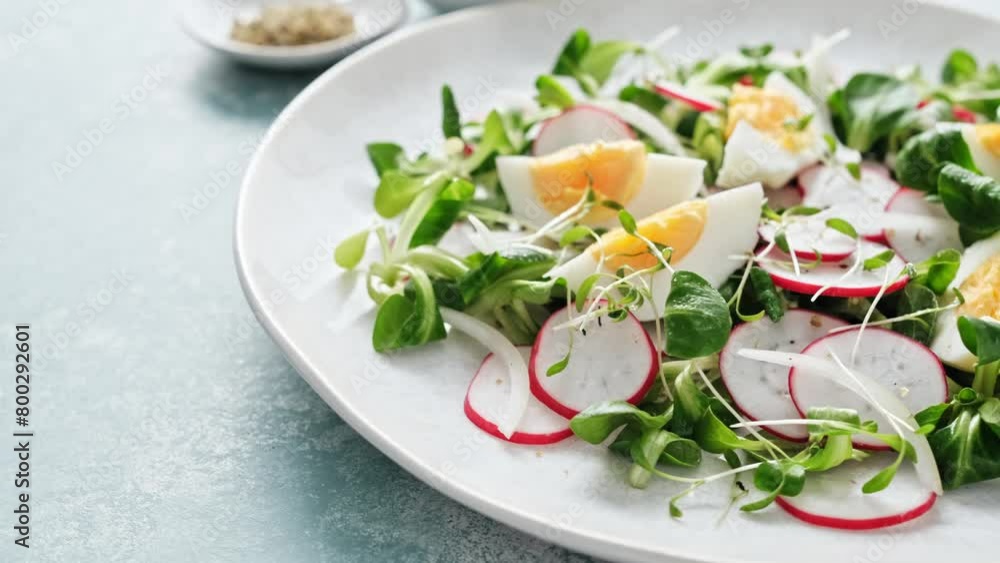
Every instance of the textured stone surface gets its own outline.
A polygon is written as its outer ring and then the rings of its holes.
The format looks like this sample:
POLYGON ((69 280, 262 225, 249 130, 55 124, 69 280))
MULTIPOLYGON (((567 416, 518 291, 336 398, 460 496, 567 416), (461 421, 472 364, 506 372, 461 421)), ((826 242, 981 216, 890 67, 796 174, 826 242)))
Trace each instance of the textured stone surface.
MULTIPOLYGON (((0 561, 77 561, 583 561, 581 557, 516 532, 460 506, 410 476, 348 428, 293 371, 251 315, 239 287, 231 254, 233 209, 243 168, 274 115, 316 74, 274 74, 233 66, 188 39, 175 23, 173 2, 53 0, 54 12, 25 43, 11 44, 8 34, 23 34, 23 18, 38 18, 45 2, 6 4, 0 20, 3 198, 0 204, 0 364, 10 374, 14 323, 31 322, 35 349, 31 425, 39 436, 33 441, 31 550, 12 546, 14 488, 8 474, 14 463, 9 438, 0 442, 0 561), (79 147, 80 160, 68 156, 68 147, 79 147)), ((0 383, 0 428, 5 436, 14 429, 10 377, 0 383)))

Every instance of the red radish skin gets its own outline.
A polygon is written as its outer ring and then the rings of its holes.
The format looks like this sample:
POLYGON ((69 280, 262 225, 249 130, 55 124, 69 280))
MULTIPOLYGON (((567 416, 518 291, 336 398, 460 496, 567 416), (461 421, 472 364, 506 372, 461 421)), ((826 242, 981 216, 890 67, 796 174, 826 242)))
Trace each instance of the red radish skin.
MULTIPOLYGON (((764 262, 760 265, 768 272, 776 286, 797 293, 811 296, 822 288, 823 284, 808 281, 810 276, 807 270, 802 270, 804 279, 796 279, 794 271, 781 270, 776 266, 764 262)), ((823 296, 844 298, 855 297, 873 297, 878 294, 881 288, 881 283, 869 285, 859 286, 844 285, 832 287, 823 292, 823 296)), ((903 275, 899 279, 888 285, 885 294, 891 294, 905 287, 909 280, 908 276, 903 275)), ((789 261, 790 257, 775 247, 765 256, 758 252, 758 258, 769 258, 789 261)), ((870 241, 865 248, 869 248, 864 256, 872 256, 889 248, 870 241)), ((839 263, 825 263, 819 268, 832 268, 838 265, 843 271, 849 269, 854 258, 851 257, 839 263)), ((896 257, 888 267, 893 267, 893 264, 901 264, 902 260, 896 257)))
POLYGON ((559 115, 545 121, 540 128, 532 146, 532 151, 535 156, 541 156, 575 144, 583 144, 601 141, 610 142, 637 138, 636 133, 628 124, 615 114, 605 109, 593 105, 580 104, 566 110, 559 115), (562 123, 566 123, 566 119, 578 118, 582 113, 602 122, 600 135, 596 137, 590 135, 572 139, 572 142, 558 141, 554 142, 549 140, 555 135, 563 135, 574 137, 571 133, 563 132, 556 129, 562 123))
MULTIPOLYGON (((753 414, 759 409, 748 408, 748 402, 739 400, 741 395, 733 380, 734 377, 742 377, 744 373, 731 373, 729 366, 738 351, 734 346, 745 347, 745 343, 741 337, 745 331, 758 329, 762 326, 755 323, 744 323, 735 328, 720 355, 720 371, 721 379, 737 409, 749 419, 756 421, 761 419, 753 414)), ((789 322, 793 316, 808 315, 803 320, 816 328, 828 329, 846 326, 846 322, 832 316, 804 309, 790 309, 785 313, 785 317, 780 322, 789 322)), ((808 440, 808 433, 805 427, 789 427, 799 430, 799 434, 791 435, 774 427, 767 426, 762 427, 771 434, 787 441, 801 443, 808 440)), ((803 334, 806 338, 791 351, 799 352, 811 344, 811 335, 803 334)), ((766 416, 766 419, 787 418, 787 415, 776 413, 772 416, 766 416)), ((789 406, 793 409, 798 410, 789 396, 787 400, 789 406)), ((764 329, 778 330, 772 326, 764 329)), ((789 370, 785 367, 784 371, 787 375, 789 370)), ((758 347, 757 342, 751 347, 758 347)))
MULTIPOLYGON (((508 438, 504 436, 497 425, 478 412, 472 404, 471 393, 473 387, 490 360, 494 357, 492 353, 486 356, 481 363, 467 390, 464 402, 464 411, 468 419, 481 430, 501 440, 512 443, 526 445, 547 445, 559 442, 574 435, 567 423, 565 429, 548 433, 535 433, 516 431, 508 438)), ((526 416, 530 416, 530 407, 526 414, 526 416)))
POLYGON ((897 515, 885 517, 865 519, 852 519, 833 517, 810 513, 794 506, 785 498, 780 496, 776 498, 776 504, 794 517, 807 523, 819 526, 844 530, 858 531, 878 529, 898 525, 915 519, 927 513, 934 505, 937 499, 937 495, 930 492, 927 500, 922 504, 910 510, 897 515))
POLYGON ((718 111, 723 109, 722 105, 713 100, 702 98, 686 91, 682 86, 661 81, 654 84, 654 90, 661 95, 684 103, 696 110, 700 112, 705 112, 718 111))
POLYGON ((952 107, 952 112, 955 119, 960 122, 975 124, 977 121, 975 113, 959 105, 956 105, 952 107))
MULTIPOLYGON (((824 296, 845 298, 856 297, 873 297, 878 294, 879 287, 852 288, 831 288, 823 293, 824 296)), ((796 293, 811 295, 820 289, 821 286, 796 281, 792 279, 780 279, 772 276, 772 279, 777 286, 796 293)), ((887 287, 885 294, 890 294, 900 290, 908 283, 909 277, 905 277, 887 287)))
MULTIPOLYGON (((530 388, 534 396, 543 404, 556 413, 568 419, 572 418, 583 410, 570 407, 562 403, 548 392, 540 382, 540 378, 549 377, 545 372, 547 368, 542 366, 538 366, 538 356, 543 343, 543 337, 550 329, 550 324, 567 309, 563 308, 552 314, 543 325, 540 330, 531 351, 531 357, 528 363, 530 388)), ((649 335, 635 316, 629 311, 629 320, 636 323, 639 327, 650 358, 650 368, 641 385, 629 397, 606 397, 605 400, 624 400, 633 404, 638 404, 653 385, 659 369, 659 354, 649 335)), ((564 372, 551 377, 566 377, 572 375, 564 372)))
MULTIPOLYGON (((960 122, 971 123, 973 124, 977 122, 976 114, 970 110, 960 105, 956 104, 952 106, 952 114, 955 120, 960 122)), ((917 109, 922 109, 930 103, 930 100, 925 99, 918 102, 917 109)))
MULTIPOLYGON (((862 338, 879 335, 896 343, 892 346, 885 346, 887 355, 905 353, 906 347, 925 357, 916 363, 922 366, 936 365, 936 376, 940 384, 940 395, 912 410, 912 412, 918 412, 924 408, 947 401, 948 387, 946 372, 937 357, 928 347, 917 341, 896 332, 880 327, 867 327, 862 338)), ((827 340, 832 339, 846 339, 853 342, 857 335, 858 328, 827 335, 811 343, 801 353, 815 356, 827 340)), ((796 389, 797 373, 796 367, 789 370, 788 385, 792 402, 801 416, 805 419, 808 405, 802 405, 797 397, 796 389)), ((854 446, 863 449, 877 451, 888 451, 890 447, 876 440, 861 441, 855 440, 854 446)), ((898 382, 878 381, 888 388, 895 388, 898 382)), ((840 356, 841 360, 850 365, 849 357, 840 356)), ((880 374, 867 373, 877 379, 880 374)), ((883 432, 890 432, 889 428, 879 428, 883 432)), ((829 406, 842 407, 846 406, 838 404, 829 406)), ((907 355, 906 360, 912 360, 907 355)), ((871 418, 862 416, 863 419, 871 418)), ((920 386, 926 388, 926 384, 920 386)))
MULTIPOLYGON (((886 467, 895 462, 898 456, 895 452, 872 453, 865 461, 846 461, 839 466, 830 470, 809 475, 801 492, 794 496, 780 496, 775 500, 779 506, 794 517, 810 524, 844 530, 869 530, 898 525, 915 519, 928 512, 935 504, 938 494, 924 482, 916 466, 907 461, 901 465, 886 489, 873 493, 863 493, 862 486, 886 467)), ((932 456, 928 446, 922 455, 932 456)))

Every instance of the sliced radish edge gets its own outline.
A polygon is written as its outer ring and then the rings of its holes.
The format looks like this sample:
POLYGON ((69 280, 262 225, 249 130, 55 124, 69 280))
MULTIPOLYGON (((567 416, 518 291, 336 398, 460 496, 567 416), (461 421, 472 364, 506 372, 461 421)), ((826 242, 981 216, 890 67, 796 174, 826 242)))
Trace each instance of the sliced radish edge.
MULTIPOLYGON (((808 279, 810 271, 803 270, 800 279, 796 279, 794 272, 781 270, 778 267, 762 261, 761 266, 771 277, 776 286, 798 294, 813 295, 825 285, 806 281, 802 278, 808 279)), ((852 286, 844 285, 831 287, 823 292, 823 296, 844 298, 857 297, 875 297, 881 289, 882 284, 867 286, 852 286)), ((901 275, 897 280, 889 284, 885 291, 886 296, 903 288, 909 281, 909 276, 901 275)), ((777 256, 786 261, 790 261, 790 256, 776 248, 772 249, 766 256, 761 252, 756 253, 758 258, 770 258, 777 256)), ((836 264, 842 264, 855 258, 851 257, 841 262, 825 262, 817 268, 829 268, 836 264)), ((868 241, 868 249, 875 245, 882 247, 874 250, 881 251, 890 249, 884 245, 868 241)), ((892 261, 903 262, 897 255, 892 261)), ((879 252, 873 252, 868 256, 873 256, 879 252)))
POLYGON ((901 524, 917 518, 928 512, 936 502, 937 494, 930 492, 927 500, 922 504, 912 509, 897 515, 865 519, 854 519, 826 516, 812 513, 796 507, 792 502, 785 497, 778 496, 775 503, 794 517, 807 523, 823 527, 857 531, 878 529, 901 524))
POLYGON ((563 148, 580 144, 588 144, 601 141, 610 142, 621 140, 636 139, 637 135, 631 126, 620 117, 607 109, 594 105, 580 104, 567 109, 560 114, 544 121, 541 125, 532 145, 532 153, 536 156, 541 156, 555 152, 563 148), (602 120, 601 129, 614 134, 595 138, 591 136, 573 138, 577 132, 561 132, 553 128, 561 126, 571 119, 581 116, 581 112, 591 113, 592 118, 602 120), (571 142, 554 142, 548 141, 549 136, 558 134, 571 136, 571 142))
POLYGON ((494 356, 491 352, 483 360, 470 383, 465 396, 463 408, 468 419, 481 430, 501 440, 512 443, 526 445, 547 445, 559 442, 574 435, 568 424, 564 430, 550 433, 536 433, 524 432, 515 430, 510 437, 506 437, 500 430, 497 424, 489 420, 477 411, 472 404, 471 392, 486 365, 494 356))
MULTIPOLYGON (((891 350, 897 353, 902 353, 907 346, 926 357, 916 365, 937 365, 937 378, 940 382, 941 395, 911 411, 917 412, 933 405, 946 402, 948 391, 947 375, 943 366, 933 351, 923 344, 906 336, 882 327, 867 327, 864 334, 871 338, 874 334, 893 340, 893 346, 886 348, 887 352, 891 350)), ((832 339, 852 339, 857 337, 861 328, 855 328, 826 335, 815 340, 802 349, 801 354, 815 356, 815 350, 822 344, 832 339)), ((801 417, 805 418, 809 405, 801 405, 801 395, 797 400, 796 383, 798 372, 794 366, 788 373, 788 387, 792 402, 801 417)), ((875 451, 885 451, 892 450, 889 446, 876 439, 864 436, 857 436, 853 441, 856 448, 875 451)), ((890 385, 876 379, 877 382, 888 389, 890 385)), ((880 428, 880 432, 885 432, 889 429, 880 428)), ((824 358, 822 354, 816 357, 824 358)), ((890 387, 896 387, 894 382, 890 387)))
MULTIPOLYGON (((540 371, 537 365, 539 352, 543 343, 543 337, 548 331, 549 325, 563 313, 568 308, 564 308, 558 310, 547 319, 541 328, 532 347, 531 358, 527 363, 529 376, 530 389, 533 395, 543 404, 556 413, 568 419, 572 418, 583 411, 563 404, 541 385, 541 377, 549 377, 544 370, 540 371)), ((633 404, 638 404, 653 385, 659 369, 659 354, 649 334, 635 315, 628 311, 629 320, 637 325, 647 347, 650 359, 650 367, 644 381, 633 394, 625 398, 617 397, 607 397, 599 400, 624 400, 633 404)), ((572 375, 564 372, 551 377, 572 377, 572 375)))
POLYGON ((685 103, 697 111, 704 112, 719 111, 724 107, 716 101, 700 97, 687 91, 684 87, 678 84, 661 81, 656 83, 652 86, 656 92, 666 97, 685 103))
MULTIPOLYGON (((754 413, 755 409, 747 409, 748 401, 741 402, 739 398, 740 392, 734 392, 735 386, 732 379, 734 375, 725 367, 731 360, 732 356, 738 355, 738 349, 732 348, 736 346, 745 347, 745 343, 739 341, 739 336, 746 330, 755 330, 755 323, 745 323, 735 328, 726 344, 721 352, 719 366, 721 379, 737 409, 751 420, 761 420, 754 413)), ((809 315, 808 323, 813 324, 812 317, 818 317, 825 320, 830 329, 848 325, 845 321, 829 315, 805 309, 789 309, 779 323, 789 322, 792 316, 803 315, 809 315)), ((808 433, 805 427, 791 427, 799 432, 795 436, 771 426, 763 426, 765 430, 781 439, 792 442, 802 443, 808 441, 808 433)), ((809 346, 814 340, 803 341, 795 351, 800 352, 809 346)), ((801 416, 801 412, 789 396, 788 402, 801 416)), ((787 374, 785 379, 787 383, 787 374)))

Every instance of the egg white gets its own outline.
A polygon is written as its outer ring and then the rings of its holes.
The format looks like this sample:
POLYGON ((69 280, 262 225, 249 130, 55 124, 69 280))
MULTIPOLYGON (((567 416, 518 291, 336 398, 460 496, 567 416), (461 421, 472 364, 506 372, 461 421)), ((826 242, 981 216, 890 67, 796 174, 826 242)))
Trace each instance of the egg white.
MULTIPOLYGON (((940 358, 943 362, 953 367, 970 372, 974 371, 974 367, 977 359, 963 344, 957 328, 958 315, 955 309, 951 309, 940 314, 936 323, 935 335, 931 344, 931 348, 940 358)), ((970 246, 964 251, 958 271, 951 287, 958 287, 984 263, 992 257, 1000 254, 1000 234, 996 234, 990 238, 979 241, 970 246)))
MULTIPOLYGON (((825 148, 823 134, 831 132, 832 128, 829 124, 825 113, 820 111, 817 105, 810 97, 783 74, 778 72, 772 72, 765 81, 762 89, 778 92, 786 95, 793 100, 801 116, 813 115, 809 128, 814 134, 813 142, 799 151, 792 151, 779 144, 746 121, 739 121, 724 147, 723 162, 718 174, 716 183, 721 187, 732 187, 759 181, 769 188, 779 188, 784 186, 799 172, 820 160, 825 148)), ((856 160, 852 152, 840 156, 850 160, 856 160)))
MULTIPOLYGON (((742 264, 730 256, 745 254, 751 251, 758 242, 757 226, 764 195, 760 184, 756 183, 714 194, 706 199, 707 209, 704 228, 698 240, 684 257, 672 265, 675 270, 685 270, 697 273, 715 287, 719 286, 742 264)), ((589 249, 547 273, 550 278, 565 277, 569 288, 575 290, 585 278, 598 271, 598 262, 589 249)), ((653 274, 651 286, 655 303, 647 303, 635 312, 640 321, 649 321, 661 316, 671 285, 671 273, 665 269, 653 274)))
POLYGON ((975 165, 982 173, 995 179, 1000 180, 1000 158, 991 153, 980 141, 976 132, 975 126, 970 124, 962 125, 962 132, 963 138, 968 146, 975 165))
MULTIPOLYGON (((703 174, 706 163, 700 159, 657 154, 646 154, 646 172, 642 183, 633 198, 627 202, 621 202, 634 217, 639 219, 676 204, 694 198, 704 186, 703 174)), ((537 157, 525 156, 506 156, 497 158, 496 163, 500 181, 506 194, 513 215, 518 219, 532 226, 542 226, 556 216, 539 203, 531 169, 537 157)), ((614 218, 590 226, 611 228, 618 226, 618 220, 614 218)))

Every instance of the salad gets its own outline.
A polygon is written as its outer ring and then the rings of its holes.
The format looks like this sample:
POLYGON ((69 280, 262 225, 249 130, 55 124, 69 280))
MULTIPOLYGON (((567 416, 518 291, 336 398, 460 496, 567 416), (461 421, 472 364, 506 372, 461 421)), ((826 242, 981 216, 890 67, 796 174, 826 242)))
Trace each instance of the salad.
POLYGON ((868 529, 899 524, 927 513, 944 492, 1000 477, 1000 178, 1000 66, 981 64, 963 49, 948 53, 938 81, 929 79, 917 67, 842 76, 829 53, 850 35, 846 30, 790 53, 763 43, 695 62, 669 60, 660 53, 677 31, 672 27, 647 43, 619 40, 596 41, 584 30, 575 31, 530 93, 513 93, 487 115, 462 115, 451 87, 441 88, 443 146, 434 153, 408 154, 395 142, 370 143, 366 149, 379 181, 374 193, 375 222, 338 245, 333 258, 343 268, 364 270, 368 293, 377 307, 371 344, 383 353, 434 343, 460 330, 490 352, 471 379, 463 407, 470 423, 500 440, 537 447, 575 438, 595 445, 594 455, 621 455, 631 461, 627 484, 641 489, 657 478, 676 483, 676 495, 664 500, 671 516, 681 518, 684 499, 711 481, 730 480, 733 495, 719 501, 749 513, 779 505, 796 518, 825 527, 868 529), (700 477, 689 471, 711 456, 725 460, 728 470, 700 477))

